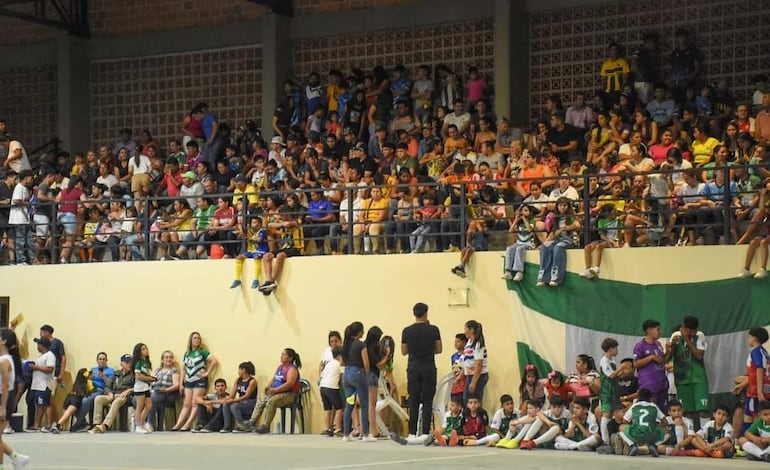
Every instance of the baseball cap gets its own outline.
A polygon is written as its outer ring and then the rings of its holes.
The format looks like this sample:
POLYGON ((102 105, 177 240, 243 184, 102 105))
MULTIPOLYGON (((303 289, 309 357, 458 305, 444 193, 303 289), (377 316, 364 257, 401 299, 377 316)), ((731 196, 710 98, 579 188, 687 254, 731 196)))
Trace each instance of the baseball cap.
POLYGON ((182 174, 182 178, 186 178, 190 179, 194 181, 197 177, 195 173, 191 171, 188 171, 182 174))
POLYGON ((281 136, 274 136, 271 140, 271 144, 278 144, 282 146, 285 146, 283 139, 281 136))
POLYGON ((128 354, 124 354, 120 357, 120 361, 124 363, 128 363, 132 362, 133 358, 132 355, 128 354))
POLYGON ((238 182, 248 183, 248 181, 249 181, 247 176, 243 174, 239 174, 235 176, 235 181, 238 182))
POLYGON ((51 344, 50 340, 49 340, 46 338, 35 338, 34 341, 35 342, 47 348, 50 348, 51 344))

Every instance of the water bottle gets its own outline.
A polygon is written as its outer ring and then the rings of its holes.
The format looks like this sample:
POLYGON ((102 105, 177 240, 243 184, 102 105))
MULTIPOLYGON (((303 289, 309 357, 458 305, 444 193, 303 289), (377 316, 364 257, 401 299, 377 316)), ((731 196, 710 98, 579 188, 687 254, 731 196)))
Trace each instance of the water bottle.
POLYGON ((135 432, 136 427, 135 424, 135 419, 134 410, 132 409, 130 410, 129 425, 129 432, 135 432))
POLYGON ((364 252, 370 252, 370 248, 371 242, 369 235, 365 235, 363 236, 364 252))
POLYGON ((276 433, 278 434, 282 434, 282 423, 279 421, 276 426, 276 433))

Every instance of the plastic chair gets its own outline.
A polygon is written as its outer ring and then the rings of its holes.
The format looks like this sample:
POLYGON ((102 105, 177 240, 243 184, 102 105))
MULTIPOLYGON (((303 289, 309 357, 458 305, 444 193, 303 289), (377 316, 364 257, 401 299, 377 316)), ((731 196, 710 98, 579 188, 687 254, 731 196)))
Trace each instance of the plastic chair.
POLYGON ((299 379, 300 391, 295 396, 295 398, 291 405, 280 408, 281 412, 281 433, 286 434, 286 413, 287 409, 290 410, 291 428, 290 433, 295 434, 295 428, 297 413, 299 411, 301 433, 305 434, 305 418, 303 402, 304 397, 309 394, 311 386, 309 382, 304 379, 299 379))

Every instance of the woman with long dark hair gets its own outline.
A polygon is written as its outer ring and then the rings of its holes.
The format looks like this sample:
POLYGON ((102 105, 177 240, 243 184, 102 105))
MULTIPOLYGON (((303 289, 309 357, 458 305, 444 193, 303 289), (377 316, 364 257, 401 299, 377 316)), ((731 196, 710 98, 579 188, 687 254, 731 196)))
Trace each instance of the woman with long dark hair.
POLYGON ((346 401, 343 420, 343 441, 352 441, 351 433, 352 427, 352 416, 356 395, 359 399, 361 414, 361 435, 363 440, 368 441, 377 440, 370 435, 369 408, 367 376, 370 370, 370 362, 366 345, 361 339, 364 333, 364 325, 360 322, 356 321, 346 327, 344 335, 342 352, 345 368, 343 383, 345 389, 346 401))
MULTIPOLYGON (((22 367, 16 334, 11 330, 3 327, 0 331, 0 428, 4 427, 4 421, 9 420, 13 411, 12 407, 13 403, 8 399, 13 393, 16 375, 16 371, 20 371, 22 367)), ((30 460, 29 456, 17 453, 12 447, 2 440, 2 433, 0 433, 0 440, 3 452, 0 455, 0 466, 2 466, 3 454, 8 455, 13 462, 13 468, 25 468, 30 460)))
POLYGON ((235 428, 241 431, 251 431, 255 429, 257 433, 265 434, 270 432, 270 426, 278 409, 292 404, 297 396, 301 391, 299 369, 303 366, 299 355, 293 348, 285 348, 281 353, 279 365, 270 384, 265 387, 263 396, 258 400, 249 420, 245 422, 235 421, 235 428), (256 426, 260 418, 264 413, 264 421, 262 425, 256 426))
POLYGON ((145 425, 147 418, 152 407, 151 390, 151 384, 157 380, 152 373, 152 367, 148 347, 143 343, 137 343, 133 350, 133 365, 135 380, 133 394, 136 401, 135 414, 135 432, 144 434, 151 432, 152 428, 145 425))
POLYGON ((556 210, 552 217, 546 217, 545 227, 548 234, 548 238, 541 248, 540 257, 540 266, 537 283, 538 287, 548 285, 552 287, 558 287, 564 280, 566 273, 566 250, 575 247, 574 235, 580 228, 580 223, 574 213, 571 201, 565 197, 560 197, 556 203, 556 210))
POLYGON ((467 403, 468 395, 474 395, 478 397, 479 402, 483 404, 483 396, 486 385, 488 381, 488 361, 486 345, 483 330, 482 324, 474 320, 470 320, 465 323, 464 333, 468 339, 463 352, 463 367, 465 378, 465 385, 463 393, 464 402, 467 403))
POLYGON ((370 436, 374 437, 378 437, 379 431, 376 424, 376 408, 378 395, 380 372, 386 365, 389 359, 390 351, 383 351, 381 347, 382 330, 376 326, 372 326, 368 331, 365 339, 366 351, 370 365, 369 371, 367 375, 368 394, 366 398, 369 403, 368 416, 368 420, 370 427, 370 436))

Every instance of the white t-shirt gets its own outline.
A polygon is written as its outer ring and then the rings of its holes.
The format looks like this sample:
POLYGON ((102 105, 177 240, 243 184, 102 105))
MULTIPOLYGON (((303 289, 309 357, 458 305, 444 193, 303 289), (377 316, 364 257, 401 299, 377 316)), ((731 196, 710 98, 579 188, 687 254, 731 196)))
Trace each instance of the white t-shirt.
POLYGON ((469 126, 471 119, 470 113, 463 113, 458 116, 453 112, 445 116, 444 122, 447 126, 454 124, 461 133, 469 126))
MULTIPOLYGON (((13 359, 11 355, 8 354, 0 356, 0 361, 4 360, 8 361, 10 367, 8 376, 9 380, 9 389, 13 389, 15 385, 16 380, 15 379, 16 375, 15 372, 15 368, 13 359)), ((0 389, 2 389, 2 379, 0 376, 0 389)))
POLYGON ((10 156, 14 154, 17 149, 21 149, 21 158, 9 162, 9 168, 19 173, 23 170, 31 170, 32 168, 25 149, 22 144, 18 141, 11 141, 8 148, 8 155, 10 156))
POLYGON ((560 197, 565 197, 573 201, 579 201, 579 195, 576 189, 572 186, 568 186, 563 192, 561 188, 557 188, 551 191, 549 197, 551 201, 556 201, 560 197))
POLYGON ((272 160, 276 162, 277 166, 279 169, 283 167, 283 162, 285 155, 285 150, 281 150, 280 152, 275 152, 274 150, 270 150, 269 154, 268 155, 268 161, 272 160))
POLYGON ((19 200, 29 202, 30 198, 30 192, 28 188, 19 182, 14 188, 11 199, 11 206, 8 223, 11 225, 26 225, 30 223, 28 206, 14 205, 13 201, 19 200))
POLYGON ((140 160, 138 166, 135 162, 135 157, 132 156, 129 160, 128 164, 129 170, 133 172, 133 175, 150 174, 151 164, 149 157, 144 155, 140 155, 140 160))
POLYGON ((482 360, 482 367, 481 374, 488 373, 488 360, 486 347, 484 347, 478 344, 474 347, 472 345, 472 340, 469 339, 463 351, 463 363, 464 375, 469 376, 474 375, 476 361, 482 360))
POLYGON ((333 359, 326 363, 321 373, 320 380, 320 387, 332 389, 339 389, 339 382, 341 371, 341 366, 339 360, 333 359))
POLYGON ((41 367, 51 367, 52 369, 51 373, 34 370, 32 376, 31 390, 38 391, 44 391, 47 389, 53 389, 53 369, 56 364, 56 359, 54 355, 51 351, 48 351, 41 355, 35 362, 36 366, 41 367))
POLYGON ((323 352, 321 356, 321 362, 324 366, 328 363, 334 359, 332 349, 329 345, 323 352))
POLYGON ((102 184, 106 186, 107 191, 104 195, 109 195, 109 189, 113 186, 119 183, 118 179, 113 174, 109 174, 106 176, 99 176, 96 181, 98 184, 102 184))

